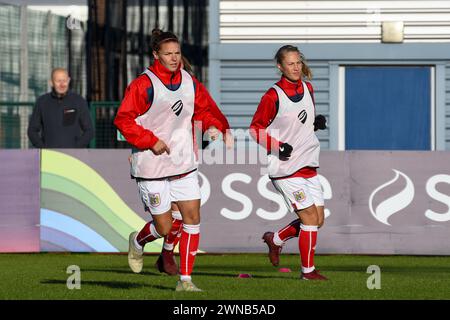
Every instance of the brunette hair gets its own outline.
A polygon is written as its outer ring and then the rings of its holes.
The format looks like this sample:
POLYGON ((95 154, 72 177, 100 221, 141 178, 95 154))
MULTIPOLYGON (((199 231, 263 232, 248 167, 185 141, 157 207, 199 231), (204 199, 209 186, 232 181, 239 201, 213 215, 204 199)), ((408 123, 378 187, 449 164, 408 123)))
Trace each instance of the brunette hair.
POLYGON ((183 65, 184 70, 188 72, 190 75, 194 75, 193 67, 192 66, 188 59, 183 55, 181 57, 183 65))
POLYGON ((158 52, 162 43, 169 42, 174 42, 179 43, 179 41, 176 35, 169 31, 164 32, 160 29, 156 28, 152 30, 151 41, 151 46, 152 50, 158 52))

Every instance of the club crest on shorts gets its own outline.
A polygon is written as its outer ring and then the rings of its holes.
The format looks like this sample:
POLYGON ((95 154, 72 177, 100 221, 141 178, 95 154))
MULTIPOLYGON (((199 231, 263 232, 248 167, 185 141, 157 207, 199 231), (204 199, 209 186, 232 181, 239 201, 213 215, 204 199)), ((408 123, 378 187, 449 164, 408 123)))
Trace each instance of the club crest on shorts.
POLYGON ((305 200, 306 196, 303 190, 304 189, 300 189, 300 190, 293 192, 294 197, 297 202, 301 202, 305 200))
POLYGON ((156 207, 160 205, 161 202, 160 195, 159 193, 149 193, 149 200, 150 204, 152 207, 156 207))

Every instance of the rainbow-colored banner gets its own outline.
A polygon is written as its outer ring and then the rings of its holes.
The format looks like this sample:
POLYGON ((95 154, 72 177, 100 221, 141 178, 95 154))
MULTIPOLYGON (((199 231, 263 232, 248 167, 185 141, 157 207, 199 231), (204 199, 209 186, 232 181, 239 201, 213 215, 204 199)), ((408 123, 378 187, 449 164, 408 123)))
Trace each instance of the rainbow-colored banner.
MULTIPOLYGON (((128 237, 131 232, 142 229, 146 222, 143 218, 127 205, 106 180, 94 169, 85 163, 67 153, 50 150, 42 150, 41 157, 41 197, 40 220, 41 251, 124 252, 128 251, 128 237)), ((161 251, 162 239, 149 244, 145 248, 146 252, 157 252, 161 251)), ((126 161, 129 150, 122 155, 126 161)), ((112 153, 108 152, 110 158, 112 153)))

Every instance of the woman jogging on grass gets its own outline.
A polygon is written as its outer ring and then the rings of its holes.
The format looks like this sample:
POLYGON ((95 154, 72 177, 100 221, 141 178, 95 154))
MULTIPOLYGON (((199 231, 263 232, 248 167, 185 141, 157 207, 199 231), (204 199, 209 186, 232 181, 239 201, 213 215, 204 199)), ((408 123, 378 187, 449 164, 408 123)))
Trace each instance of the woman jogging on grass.
POLYGON ((140 195, 146 209, 152 216, 153 220, 147 223, 141 231, 130 233, 128 259, 131 269, 136 273, 141 272, 143 265, 143 249, 145 244, 167 235, 172 227, 171 203, 176 201, 183 220, 183 226, 180 242, 180 280, 177 284, 176 291, 202 291, 192 283, 191 275, 200 239, 200 190, 197 171, 198 165, 193 142, 192 120, 201 122, 203 131, 208 131, 214 141, 223 129, 221 122, 210 113, 205 96, 205 89, 199 85, 199 81, 181 68, 181 52, 179 40, 173 33, 155 29, 152 33, 152 52, 155 60, 152 66, 134 80, 128 87, 115 119, 114 123, 129 143, 134 147, 131 159, 131 175, 136 179, 140 195))
POLYGON ((279 256, 282 246, 286 240, 298 236, 301 261, 301 279, 310 280, 327 280, 315 268, 314 259, 318 228, 324 223, 324 207, 323 192, 317 174, 319 163, 320 144, 314 132, 317 129, 325 129, 325 119, 322 115, 315 117, 315 109, 312 84, 301 80, 305 77, 311 79, 311 72, 302 54, 296 46, 287 45, 280 48, 276 54, 275 58, 278 68, 282 74, 282 78, 264 94, 254 116, 250 127, 251 135, 256 141, 267 149, 268 155, 268 166, 269 176, 277 191, 281 193, 290 211, 296 214, 298 218, 277 232, 267 232, 262 236, 269 248, 269 256, 271 263, 276 267, 279 263, 279 256))

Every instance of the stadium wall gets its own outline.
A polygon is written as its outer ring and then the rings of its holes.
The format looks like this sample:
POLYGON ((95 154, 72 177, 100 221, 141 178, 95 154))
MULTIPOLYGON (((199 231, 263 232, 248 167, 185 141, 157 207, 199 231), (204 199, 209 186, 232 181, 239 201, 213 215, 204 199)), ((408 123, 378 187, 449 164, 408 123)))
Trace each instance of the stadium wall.
MULTIPOLYGON (((65 150, 0 150, 0 159, 3 164, 0 169, 0 252, 126 252, 129 233, 142 227, 151 218, 144 212, 134 180, 129 177, 128 150, 65 150)), ((319 234, 318 254, 393 254, 450 255, 450 191, 449 152, 324 151, 321 156, 320 180, 324 191, 326 207, 326 221, 319 234)), ((266 174, 264 161, 253 161, 249 154, 246 161, 237 161, 246 153, 234 154, 232 150, 225 151, 217 147, 204 150, 200 157, 200 182, 202 190, 202 235, 200 250, 204 252, 266 252, 260 236, 267 230, 276 230, 295 218, 286 208, 280 195, 276 193, 266 174), (233 164, 222 165, 227 159, 234 159, 233 164)), ((146 246, 146 252, 159 252, 163 243, 159 240, 146 246)), ((297 241, 293 239, 285 245, 283 252, 297 252, 297 241)))
POLYGON ((40 157, 39 150, 0 150, 0 252, 40 252, 39 216, 40 200, 40 180, 39 165, 40 157))

